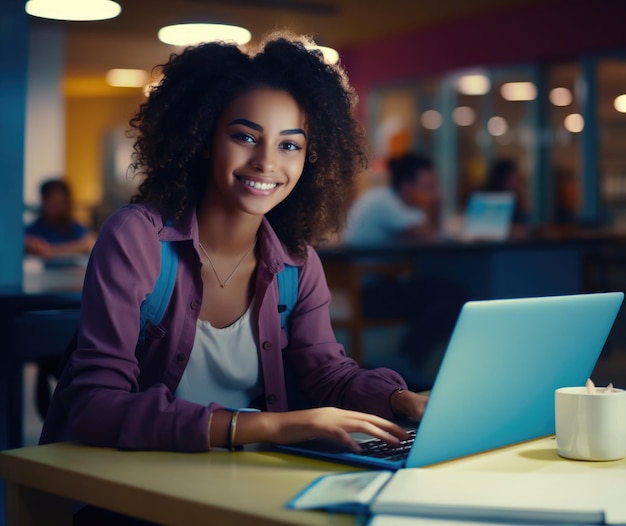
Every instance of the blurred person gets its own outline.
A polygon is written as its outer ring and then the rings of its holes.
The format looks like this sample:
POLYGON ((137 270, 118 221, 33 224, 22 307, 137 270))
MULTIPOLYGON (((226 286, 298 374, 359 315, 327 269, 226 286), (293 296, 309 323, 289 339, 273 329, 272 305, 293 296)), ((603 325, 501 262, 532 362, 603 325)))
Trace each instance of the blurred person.
MULTIPOLYGON (((70 188, 64 180, 55 178, 44 181, 39 188, 41 202, 38 218, 25 228, 25 250, 27 254, 41 257, 45 259, 89 253, 95 241, 95 236, 89 229, 73 219, 72 214, 72 198, 70 188)), ((39 416, 44 417, 50 400, 50 380, 54 379, 54 374, 59 360, 55 357, 37 360, 36 400, 39 416)))
POLYGON ((482 190, 486 192, 507 192, 512 193, 515 197, 515 204, 512 218, 511 237, 524 237, 528 232, 528 223, 527 205, 524 190, 524 177, 518 165, 514 160, 506 158, 501 158, 493 161, 487 170, 486 180, 482 190))
POLYGON ((561 225, 575 225, 579 223, 580 219, 579 215, 581 199, 580 185, 574 174, 570 171, 563 168, 555 168, 553 174, 555 189, 555 223, 561 225))
POLYGON ((390 186, 375 187, 367 190, 357 197, 348 212, 347 223, 342 237, 345 243, 359 245, 377 245, 394 241, 411 240, 433 241, 439 236, 440 192, 437 177, 431 159, 414 153, 409 153, 401 156, 390 158, 387 163, 390 174, 390 186))
POLYGON ((72 214, 72 198, 70 189, 66 182, 60 179, 51 179, 41 183, 40 192, 41 203, 38 218, 26 227, 25 234, 25 249, 27 254, 40 256, 45 258, 63 255, 85 254, 90 252, 95 241, 95 235, 86 227, 73 219, 72 214))
MULTIPOLYGON (((436 276, 401 275, 393 279, 368 276, 363 283, 362 300, 363 315, 367 317, 384 318, 397 318, 406 320, 408 329, 401 345, 400 358, 406 379, 414 390, 430 388, 438 367, 442 352, 451 333, 461 308, 466 299, 466 292, 459 284, 436 276)), ((388 159, 391 185, 387 187, 376 187, 362 193, 353 203, 348 213, 347 224, 342 237, 343 244, 357 246, 379 246, 384 259, 384 248, 400 241, 411 241, 425 242, 438 240, 440 234, 439 215, 441 199, 437 175, 432 162, 428 157, 414 153, 388 159)))

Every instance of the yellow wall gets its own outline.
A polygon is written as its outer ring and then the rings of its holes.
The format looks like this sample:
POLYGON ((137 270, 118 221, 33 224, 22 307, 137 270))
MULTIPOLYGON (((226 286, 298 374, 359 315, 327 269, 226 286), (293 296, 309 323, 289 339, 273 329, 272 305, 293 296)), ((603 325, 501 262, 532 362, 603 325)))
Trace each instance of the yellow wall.
POLYGON ((66 178, 72 189, 76 210, 76 218, 90 225, 91 219, 90 209, 100 204, 103 194, 102 188, 103 178, 105 137, 108 131, 121 127, 127 129, 129 121, 144 99, 140 89, 131 89, 111 88, 102 82, 86 79, 71 79, 65 84, 66 124, 66 178))

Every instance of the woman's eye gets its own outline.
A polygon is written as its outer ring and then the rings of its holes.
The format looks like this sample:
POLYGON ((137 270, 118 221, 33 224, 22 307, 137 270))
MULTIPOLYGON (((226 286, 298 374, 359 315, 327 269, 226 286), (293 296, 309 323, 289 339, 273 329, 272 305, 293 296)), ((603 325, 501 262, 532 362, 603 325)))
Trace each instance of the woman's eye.
POLYGON ((255 141, 254 137, 246 133, 240 132, 232 134, 232 138, 238 141, 248 143, 254 143, 255 141))
POLYGON ((285 142, 281 144, 281 148, 290 151, 297 151, 303 149, 297 143, 293 142, 285 142))

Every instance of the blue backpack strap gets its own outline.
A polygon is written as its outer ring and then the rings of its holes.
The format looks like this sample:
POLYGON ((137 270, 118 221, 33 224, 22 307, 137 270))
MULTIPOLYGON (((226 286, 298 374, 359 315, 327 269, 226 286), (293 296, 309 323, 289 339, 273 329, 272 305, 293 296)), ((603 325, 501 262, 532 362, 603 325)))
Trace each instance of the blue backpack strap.
POLYGON ((299 267, 291 265, 285 264, 284 268, 276 275, 279 293, 278 309, 281 319, 281 327, 287 331, 287 325, 290 315, 294 308, 298 297, 298 287, 299 267))
MULTIPOLYGON (((277 281, 279 292, 278 310, 281 318, 281 326, 289 337, 289 333, 287 325, 290 315, 294 308, 297 301, 298 293, 299 267, 286 264, 282 270, 277 275, 277 281)), ((288 406, 290 410, 310 408, 311 404, 304 396, 301 392, 297 383, 296 376, 288 362, 283 362, 286 389, 288 402, 288 406)))
POLYGON ((157 278, 153 291, 147 295, 140 308, 140 332, 138 342, 141 346, 145 339, 145 332, 150 322, 157 326, 161 321, 167 308, 174 287, 178 263, 178 254, 174 242, 161 241, 161 264, 159 276, 157 278))

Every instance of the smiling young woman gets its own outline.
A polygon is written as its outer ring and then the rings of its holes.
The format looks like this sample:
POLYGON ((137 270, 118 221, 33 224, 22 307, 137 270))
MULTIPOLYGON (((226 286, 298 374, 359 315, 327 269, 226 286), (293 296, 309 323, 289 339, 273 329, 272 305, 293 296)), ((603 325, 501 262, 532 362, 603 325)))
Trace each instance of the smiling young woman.
POLYGON ((113 214, 102 228, 86 274, 77 346, 57 386, 40 441, 79 440, 89 444, 134 449, 200 451, 255 442, 291 443, 314 437, 327 437, 357 448, 349 433, 358 430, 395 444, 407 434, 389 419, 399 413, 420 419, 427 399, 407 390, 402 376, 388 369, 362 370, 335 340, 328 311, 330 295, 314 244, 341 227, 354 177, 366 164, 364 139, 353 115, 356 99, 341 67, 326 64, 305 38, 281 32, 272 36, 255 49, 242 50, 231 44, 212 43, 186 49, 163 65, 163 79, 130 122, 136 136, 133 169, 144 179, 132 203, 113 214), (147 328, 145 340, 138 341, 141 304, 153 289, 160 271, 162 242, 173 242, 179 259, 173 291, 161 323, 147 328), (287 265, 298 267, 298 297, 286 327, 280 325, 277 274, 287 265), (311 409, 293 410, 284 378, 287 369, 311 409))

